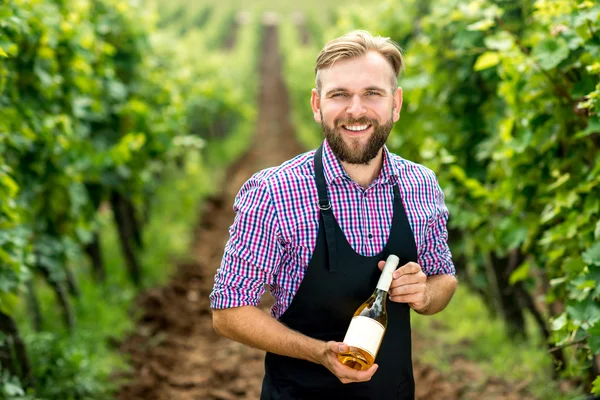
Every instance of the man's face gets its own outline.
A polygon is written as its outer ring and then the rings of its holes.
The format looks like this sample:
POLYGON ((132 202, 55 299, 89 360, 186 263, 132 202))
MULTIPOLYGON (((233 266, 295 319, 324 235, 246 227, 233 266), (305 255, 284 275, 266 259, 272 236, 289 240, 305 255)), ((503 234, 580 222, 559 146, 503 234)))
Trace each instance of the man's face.
POLYGON ((394 123, 398 120, 402 102, 402 92, 400 88, 394 90, 392 84, 393 70, 382 55, 371 51, 367 55, 357 58, 337 61, 333 66, 320 71, 321 95, 313 88, 311 103, 315 120, 322 125, 324 135, 337 158, 351 164, 367 164, 377 155, 387 139, 394 123))

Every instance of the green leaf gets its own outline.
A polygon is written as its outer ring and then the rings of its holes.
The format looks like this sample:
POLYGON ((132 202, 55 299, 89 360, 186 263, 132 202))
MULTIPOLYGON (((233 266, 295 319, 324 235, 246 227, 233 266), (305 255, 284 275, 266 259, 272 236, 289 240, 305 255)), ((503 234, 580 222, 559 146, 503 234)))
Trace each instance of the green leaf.
POLYGON ((569 316, 573 321, 576 325, 581 326, 585 321, 590 325, 595 324, 600 321, 600 305, 596 304, 593 300, 589 299, 582 302, 577 302, 573 304, 566 307, 567 312, 569 316))
POLYGON ((518 282, 527 279, 529 276, 530 264, 527 262, 525 262, 522 264, 516 269, 512 272, 509 279, 509 284, 513 285, 518 282))
POLYGON ((489 36, 484 39, 484 42, 487 48, 494 50, 498 50, 503 51, 509 50, 514 44, 514 40, 511 34, 505 31, 502 31, 495 34, 496 35, 489 36))
POLYGON ((25 391, 19 386, 11 382, 5 382, 3 385, 3 393, 9 396, 23 396, 25 395, 25 391))
POLYGON ((551 326, 552 331, 558 331, 565 327, 567 323, 567 314, 563 312, 560 316, 556 318, 552 321, 551 326))
POLYGON ((596 323, 595 325, 588 330, 590 337, 588 340, 592 353, 596 355, 600 354, 600 323, 596 323))
POLYGON ((485 31, 491 28, 495 23, 493 19, 487 18, 474 23, 467 26, 467 30, 472 31, 485 31))
POLYGON ((549 282, 551 286, 551 287, 555 287, 568 281, 568 277, 567 276, 563 276, 563 277, 551 279, 549 282))
POLYGON ((600 241, 597 241, 589 248, 582 254, 582 258, 585 263, 587 264, 600 265, 600 241))
POLYGON ((589 118, 588 123, 586 129, 578 133, 575 137, 578 138, 589 136, 589 135, 600 132, 600 117, 596 116, 589 118))
POLYGON ((554 38, 550 37, 546 37, 536 45, 532 53, 532 54, 543 70, 551 70, 557 66, 569 56, 569 49, 565 40, 559 37, 554 38))
POLYGON ((0 311, 8 315, 12 315, 18 303, 19 298, 16 294, 12 293, 0 292, 0 311))
POLYGON ((500 63, 500 58, 498 52, 485 52, 479 56, 474 65, 473 70, 478 71, 493 67, 500 63))
POLYGON ((593 382, 592 390, 592 394, 596 395, 600 395, 600 375, 598 376, 597 376, 593 382))

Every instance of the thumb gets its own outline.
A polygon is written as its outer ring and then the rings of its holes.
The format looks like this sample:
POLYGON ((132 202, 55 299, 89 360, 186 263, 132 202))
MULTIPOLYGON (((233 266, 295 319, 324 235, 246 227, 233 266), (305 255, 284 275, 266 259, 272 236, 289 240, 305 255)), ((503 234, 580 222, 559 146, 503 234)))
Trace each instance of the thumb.
POLYGON ((342 342, 338 342, 332 341, 330 342, 329 343, 329 349, 333 352, 337 354, 340 354, 345 352, 349 350, 347 345, 342 342))
POLYGON ((385 261, 384 260, 380 260, 382 261, 379 261, 377 265, 380 270, 383 271, 383 269, 385 265, 385 261))

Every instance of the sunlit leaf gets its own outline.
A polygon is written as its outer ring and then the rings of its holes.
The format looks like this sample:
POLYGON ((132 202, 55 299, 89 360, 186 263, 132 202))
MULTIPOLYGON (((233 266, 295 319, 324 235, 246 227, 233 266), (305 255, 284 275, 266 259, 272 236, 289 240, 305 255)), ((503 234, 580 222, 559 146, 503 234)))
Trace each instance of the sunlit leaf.
POLYGON ((499 64, 500 60, 500 57, 497 52, 485 52, 479 56, 474 65, 473 70, 478 71, 493 67, 499 64))
POLYGON ((493 50, 498 50, 502 51, 509 50, 514 44, 514 40, 511 34, 505 31, 500 31, 494 35, 486 37, 484 40, 486 47, 493 50))
POLYGON ((489 29, 493 26, 495 25, 495 23, 493 19, 484 19, 472 24, 471 24, 467 26, 467 29, 473 31, 485 31, 489 29))
POLYGON ((526 280, 529 276, 529 272, 530 266, 528 262, 524 262, 524 263, 512 272, 509 279, 509 283, 512 285, 520 281, 526 280))
POLYGON ((562 329, 567 323, 567 315, 566 313, 562 313, 562 314, 553 320, 551 325, 551 329, 554 331, 558 331, 562 329))

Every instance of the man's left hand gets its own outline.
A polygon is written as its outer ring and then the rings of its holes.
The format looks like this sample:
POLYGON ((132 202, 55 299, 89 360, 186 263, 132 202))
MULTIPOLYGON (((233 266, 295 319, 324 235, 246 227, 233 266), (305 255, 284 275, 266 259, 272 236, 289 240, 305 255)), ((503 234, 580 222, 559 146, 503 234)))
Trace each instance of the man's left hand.
MULTIPOLYGON (((409 262, 396 270, 393 275, 393 278, 388 295, 391 301, 402 303, 406 303, 417 312, 421 312, 427 309, 431 301, 430 295, 427 289, 427 277, 419 264, 413 262, 409 262)), ((381 260, 378 264, 379 269, 382 270, 386 262, 381 260)))

